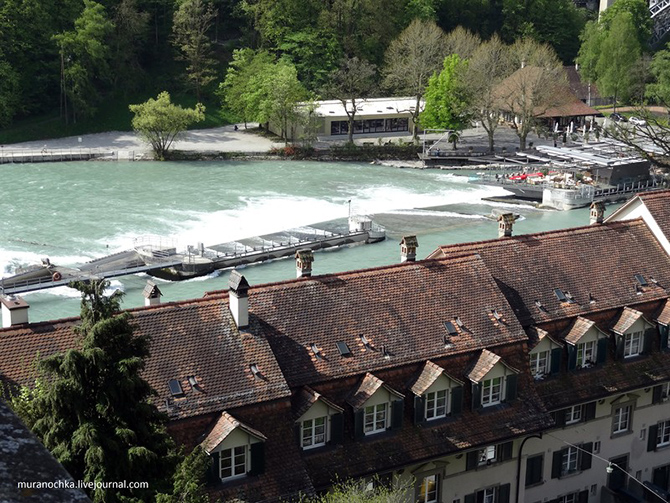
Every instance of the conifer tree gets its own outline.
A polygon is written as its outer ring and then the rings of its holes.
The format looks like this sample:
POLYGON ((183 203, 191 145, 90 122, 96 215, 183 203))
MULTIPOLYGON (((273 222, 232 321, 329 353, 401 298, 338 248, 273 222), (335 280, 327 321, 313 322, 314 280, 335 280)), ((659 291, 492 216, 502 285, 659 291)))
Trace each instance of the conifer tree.
POLYGON ((173 442, 165 430, 166 417, 149 401, 155 392, 140 375, 149 352, 149 337, 134 335, 130 313, 119 313, 121 292, 105 297, 104 291, 110 284, 106 281, 94 281, 90 283, 76 282, 71 285, 82 293, 81 322, 75 329, 80 338, 77 348, 41 360, 39 366, 43 373, 43 389, 33 397, 31 418, 25 418, 33 431, 76 480, 91 482, 148 482, 148 489, 132 489, 97 487, 88 491, 95 503, 150 501, 163 486, 174 468, 173 442))

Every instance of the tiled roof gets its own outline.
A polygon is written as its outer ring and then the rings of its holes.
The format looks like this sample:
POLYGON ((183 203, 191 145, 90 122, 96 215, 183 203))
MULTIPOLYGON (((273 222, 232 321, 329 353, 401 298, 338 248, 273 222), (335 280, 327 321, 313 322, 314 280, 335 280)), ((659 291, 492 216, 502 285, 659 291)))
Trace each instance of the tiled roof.
POLYGON ((540 117, 565 117, 588 116, 597 116, 602 114, 575 97, 575 98, 557 106, 547 109, 540 117))
POLYGON ((268 439, 263 434, 244 424, 239 421, 225 411, 220 415, 203 441, 202 440, 201 446, 207 453, 211 453, 229 434, 237 428, 241 429, 250 435, 264 441, 268 439))
POLYGON ((656 191, 639 194, 638 196, 642 201, 658 225, 665 236, 670 240, 670 190, 665 190, 663 191, 656 191))
POLYGON ((371 397, 377 392, 379 388, 384 387, 390 392, 401 398, 404 396, 402 394, 385 385, 383 381, 369 373, 366 373, 356 388, 353 389, 350 395, 347 399, 347 402, 355 409, 362 407, 365 403, 371 397))
POLYGON ((573 345, 577 344, 580 339, 595 325, 595 322, 582 317, 578 316, 570 328, 568 332, 565 336, 565 341, 573 345))
POLYGON ((473 367, 467 376, 472 382, 480 382, 493 367, 500 361, 501 357, 485 349, 480 354, 473 367))
POLYGON ((625 307, 620 314, 614 323, 611 330, 618 334, 622 334, 628 330, 635 322, 644 317, 642 312, 632 309, 628 307, 625 307))
POLYGON ((670 325, 670 300, 667 300, 664 304, 660 312, 656 317, 656 321, 664 325, 670 325))
POLYGON ((526 331, 529 337, 529 349, 533 349, 535 347, 543 340, 547 338, 559 346, 563 347, 563 344, 558 338, 554 337, 547 331, 541 328, 534 326, 526 327, 526 331))
POLYGON ((249 293, 251 333, 265 335, 277 357, 285 377, 292 387, 315 383, 412 362, 424 361, 442 355, 455 354, 526 340, 526 336, 481 258, 471 255, 452 259, 411 262, 393 266, 321 276, 250 288, 249 293), (443 323, 457 317, 467 329, 456 326, 457 334, 449 337, 443 323), (342 341, 351 349, 351 356, 341 356, 335 344, 342 341), (320 356, 313 354, 312 343, 318 347, 320 356), (496 320, 492 314, 495 309, 502 319, 496 320), (360 336, 364 335, 369 344, 365 345, 360 336))
POLYGON ((605 309, 665 298, 670 287, 670 260, 643 221, 639 219, 570 229, 523 235, 481 242, 442 246, 432 253, 429 258, 456 256, 466 253, 479 253, 524 326, 577 316, 605 309), (637 288, 636 273, 654 277, 659 283, 637 288), (561 302, 553 291, 557 288, 570 293, 575 302, 561 302))
MULTIPOLYGON (((136 334, 148 334, 152 338, 149 357, 142 375, 158 393, 156 404, 173 418, 197 415, 290 396, 290 391, 267 341, 245 332, 238 332, 228 308, 227 295, 197 300, 163 304, 150 308, 130 310, 136 334), (170 379, 178 379, 184 391, 183 397, 172 397, 168 385, 170 379), (263 377, 255 377, 249 367, 256 363, 263 377), (198 384, 194 389, 189 382, 189 376, 195 377, 198 384)), ((76 346, 76 337, 72 329, 79 320, 74 318, 64 320, 11 327, 0 331, 0 378, 8 383, 32 384, 34 378, 32 366, 38 352, 44 357, 76 346)))
POLYGON ((314 403, 321 401, 329 407, 339 412, 344 411, 341 407, 328 400, 319 393, 315 391, 309 386, 303 386, 300 390, 294 397, 293 404, 294 402, 295 419, 299 418, 309 410, 314 403))
POLYGON ((453 381, 461 385, 464 383, 448 375, 443 368, 429 360, 426 362, 421 371, 416 377, 416 378, 410 386, 410 390, 416 395, 423 395, 430 386, 443 374, 453 381))

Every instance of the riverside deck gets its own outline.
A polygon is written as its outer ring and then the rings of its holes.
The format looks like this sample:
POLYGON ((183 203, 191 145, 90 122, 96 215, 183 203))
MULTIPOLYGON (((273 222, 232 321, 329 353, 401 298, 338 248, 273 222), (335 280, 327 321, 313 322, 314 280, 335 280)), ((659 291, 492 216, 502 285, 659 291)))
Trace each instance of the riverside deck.
POLYGON ((283 233, 285 241, 273 242, 274 235, 252 237, 247 242, 270 243, 253 246, 237 242, 225 243, 208 247, 189 247, 186 253, 177 253, 175 248, 161 244, 140 243, 135 249, 112 254, 75 267, 67 267, 51 264, 49 259, 44 259, 41 266, 36 265, 21 273, 0 280, 0 293, 8 295, 17 294, 68 285, 72 281, 87 281, 111 278, 144 272, 157 277, 173 280, 181 280, 209 274, 216 270, 229 268, 292 256, 299 250, 309 249, 314 251, 357 243, 373 243, 386 239, 382 230, 373 230, 370 221, 365 220, 363 224, 347 233, 339 234, 326 231, 314 236, 294 231, 283 233))

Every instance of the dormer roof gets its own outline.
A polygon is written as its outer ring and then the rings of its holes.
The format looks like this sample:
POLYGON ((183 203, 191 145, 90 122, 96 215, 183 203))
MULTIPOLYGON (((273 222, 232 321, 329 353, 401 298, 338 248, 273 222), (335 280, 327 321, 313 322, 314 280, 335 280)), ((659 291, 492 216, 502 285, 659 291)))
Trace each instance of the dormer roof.
POLYGON ((355 409, 360 409, 379 389, 383 387, 390 393, 394 395, 398 398, 403 398, 404 395, 384 384, 384 382, 370 373, 366 373, 364 377, 360 381, 357 387, 352 391, 346 401, 355 409))
POLYGON ((660 324, 666 326, 670 325, 670 300, 666 300, 664 304, 656 318, 656 321, 660 324))
POLYGON ((539 343, 546 339, 550 340, 550 341, 558 346, 562 347, 564 344, 558 339, 554 337, 547 331, 533 325, 527 328, 526 330, 529 336, 529 349, 531 350, 535 348, 539 343))
POLYGON ((612 331, 618 334, 623 334, 632 327, 634 323, 638 321, 639 319, 643 319, 647 324, 652 325, 649 321, 647 321, 642 312, 636 310, 628 307, 625 307, 622 311, 612 327, 612 331))
POLYGON ((444 375, 451 380, 462 386, 463 382, 456 379, 447 374, 443 368, 429 360, 424 365, 421 371, 417 376, 413 384, 411 384, 410 388, 413 393, 418 396, 423 395, 430 386, 432 386, 440 376, 444 375))
POLYGON ((239 421, 224 410, 216 420, 210 431, 200 445, 208 454, 214 451, 225 439, 233 431, 238 428, 251 436, 263 441, 268 440, 263 434, 239 421))
POLYGON ((565 337, 566 342, 572 345, 576 345, 579 341, 590 329, 594 327, 600 332, 605 335, 597 326, 595 322, 580 316, 578 316, 568 331, 565 337))
POLYGON ((343 412, 342 408, 326 398, 325 397, 308 386, 304 386, 297 394, 294 400, 294 414, 296 419, 302 416, 318 401, 320 401, 330 408, 338 412, 343 412))
POLYGON ((470 381, 477 383, 481 381, 494 367, 499 362, 515 373, 519 373, 519 371, 509 366, 502 360, 500 356, 484 348, 481 352, 471 370, 467 376, 470 381))

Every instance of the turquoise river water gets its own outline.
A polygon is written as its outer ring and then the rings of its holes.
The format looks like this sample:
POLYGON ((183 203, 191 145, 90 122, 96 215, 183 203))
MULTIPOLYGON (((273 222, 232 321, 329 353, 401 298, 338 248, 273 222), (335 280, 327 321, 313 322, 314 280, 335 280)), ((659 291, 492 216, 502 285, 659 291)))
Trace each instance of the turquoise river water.
MULTIPOLYGON (((187 163, 126 162, 92 162, 1 165, 0 185, 0 276, 10 276, 20 267, 37 263, 45 256, 57 265, 72 265, 132 247, 136 239, 151 236, 174 241, 179 249, 201 242, 212 245, 293 228, 304 229, 321 222, 320 228, 345 229, 350 199, 352 214, 370 214, 376 223, 386 227, 387 241, 321 252, 315 255, 314 275, 398 263, 401 236, 415 233, 419 240, 418 258, 426 257, 437 245, 496 238, 497 224, 490 214, 506 209, 522 215, 515 225, 515 235, 588 224, 588 209, 562 212, 481 200, 485 197, 505 195, 505 189, 468 183, 475 172, 401 169, 360 163, 322 163, 289 161, 237 162, 228 161, 187 163)), ((63 287, 23 295, 30 305, 30 321, 49 320, 79 313, 79 292, 63 287)), ((157 281, 164 295, 163 302, 203 296, 203 292, 227 288, 228 271, 220 271, 205 277, 182 282, 157 281)), ((245 267, 244 273, 251 285, 295 278, 294 260, 286 259, 245 267)), ((147 279, 146 274, 111 279, 111 287, 125 290, 124 308, 143 305, 142 291, 147 279)))

